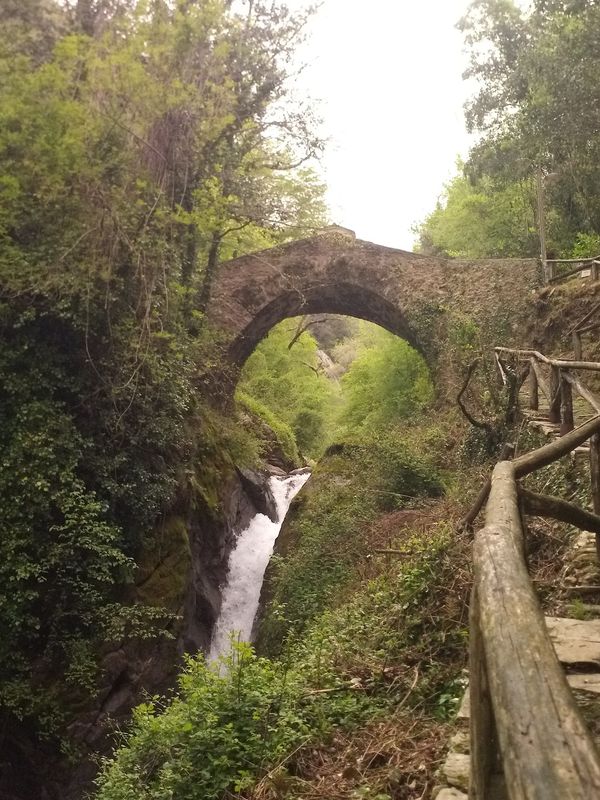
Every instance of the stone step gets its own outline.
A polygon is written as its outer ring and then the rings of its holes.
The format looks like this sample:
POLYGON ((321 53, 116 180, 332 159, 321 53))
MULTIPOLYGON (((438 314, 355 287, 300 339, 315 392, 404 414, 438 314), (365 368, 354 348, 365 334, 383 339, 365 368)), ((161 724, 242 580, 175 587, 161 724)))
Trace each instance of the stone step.
POLYGON ((587 692, 591 694, 600 695, 600 673, 593 673, 589 674, 579 673, 573 673, 566 676, 570 687, 575 691, 587 692))
POLYGON ((461 791, 457 789, 449 787, 450 788, 442 788, 440 792, 435 795, 435 800, 468 800, 468 795, 461 791))
POLYGON ((461 728, 468 730, 470 718, 470 691, 467 685, 463 697, 456 716, 456 720, 461 728))
POLYGON ((470 751, 470 730, 459 730, 449 739, 449 750, 456 753, 466 754, 468 755, 470 751))
POLYGON ((530 425, 531 427, 540 431, 547 436, 551 436, 558 435, 560 431, 560 425, 546 421, 538 420, 531 420, 530 425))
POLYGON ((589 456, 590 450, 590 449, 589 445, 580 445, 573 450, 572 453, 576 455, 584 455, 589 456))
POLYGON ((578 620, 566 618, 546 617, 546 626, 553 642, 558 659, 567 668, 580 668, 585 666, 590 674, 600 670, 600 620, 578 620))
MULTIPOLYGON (((545 621, 559 660, 567 670, 585 666, 587 671, 567 673, 567 678, 586 721, 593 731, 593 722, 598 719, 600 694, 600 620, 580 620, 546 616, 545 621), (589 702, 585 700, 586 696, 590 698, 589 702)), ((470 694, 467 686, 455 719, 460 728, 450 741, 451 750, 440 770, 440 779, 449 785, 434 794, 435 800, 468 800, 470 777, 470 763, 468 735, 467 731, 470 717, 470 694)), ((488 800, 506 800, 507 796, 503 775, 493 775, 488 800)))
POLYGON ((470 778, 470 755, 459 753, 450 751, 447 756, 441 769, 441 774, 449 786, 468 793, 470 778))
MULTIPOLYGON (((435 796, 437 800, 456 800, 468 797, 470 778, 470 756, 453 752, 449 752, 441 770, 441 776, 449 785, 448 789, 443 789, 435 796)), ((506 790, 504 776, 500 774, 493 774, 491 780, 487 800, 506 800, 506 790)))

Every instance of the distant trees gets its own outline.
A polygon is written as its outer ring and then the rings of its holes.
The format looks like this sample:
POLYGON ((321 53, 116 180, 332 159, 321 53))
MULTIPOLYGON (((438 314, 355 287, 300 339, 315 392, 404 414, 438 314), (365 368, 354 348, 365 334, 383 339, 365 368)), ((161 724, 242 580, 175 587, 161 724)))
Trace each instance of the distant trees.
POLYGON ((420 238, 421 249, 426 252, 465 258, 502 257, 537 255, 539 250, 534 212, 535 204, 534 181, 530 178, 501 183, 490 176, 483 176, 476 182, 463 175, 458 175, 445 186, 443 195, 436 208, 416 230, 420 238))
POLYGON ((321 149, 313 113, 289 100, 293 50, 302 34, 305 18, 276 5, 250 4, 246 14, 233 13, 228 3, 146 3, 78 1, 71 9, 48 0, 28 0, 0 12, 15 37, 0 44, 1 89, 3 133, 0 137, 3 202, 12 218, 4 239, 16 259, 27 251, 28 275, 15 270, 20 286, 35 284, 37 272, 60 257, 62 269, 52 271, 56 289, 70 264, 93 263, 92 277, 120 274, 149 297, 140 298, 142 308, 160 302, 170 281, 181 282, 202 305, 208 298, 220 252, 264 246, 324 222, 323 188, 305 163, 321 149), (68 213, 70 237, 45 210, 51 209, 63 220, 68 213), (36 242, 24 228, 35 214, 36 242), (126 262, 144 261, 144 278, 126 262), (35 186, 27 154, 35 155, 35 186), (25 201, 25 189, 30 188, 33 205, 25 201), (90 225, 90 220, 101 220, 101 226, 90 225))
POLYGON ((420 229, 421 247, 468 255, 475 240, 474 255, 524 255, 536 253, 533 219, 536 200, 532 182, 537 170, 549 178, 545 180, 549 249, 569 255, 586 237, 600 234, 600 70, 600 8, 596 3, 535 0, 527 11, 512 0, 475 0, 459 24, 470 52, 470 65, 466 76, 475 80, 478 88, 465 109, 468 127, 482 135, 464 166, 465 181, 452 183, 444 202, 420 229), (464 232, 464 246, 459 246, 453 233, 459 220, 464 232))
POLYGON ((311 334, 305 330, 295 341, 290 349, 289 344, 295 337, 295 324, 284 322, 272 330, 247 361, 240 380, 239 391, 242 396, 248 395, 261 403, 290 429, 302 456, 316 458, 321 454, 330 436, 338 399, 339 391, 320 368, 317 356, 317 343, 311 334))
POLYGON ((392 426, 401 426, 403 420, 417 414, 433 400, 433 390, 428 369, 421 355, 405 341, 376 326, 363 324, 359 337, 359 348, 357 356, 352 362, 342 380, 344 404, 341 411, 340 420, 345 431, 351 433, 382 430, 392 426))

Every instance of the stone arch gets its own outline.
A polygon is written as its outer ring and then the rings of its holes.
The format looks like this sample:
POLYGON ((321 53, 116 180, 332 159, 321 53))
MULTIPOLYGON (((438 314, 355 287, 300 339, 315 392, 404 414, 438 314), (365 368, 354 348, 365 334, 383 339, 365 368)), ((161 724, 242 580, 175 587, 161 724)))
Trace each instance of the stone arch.
POLYGON ((484 321, 504 310, 515 320, 513 327, 524 326, 529 314, 532 290, 539 285, 539 262, 535 259, 489 259, 481 261, 462 261, 407 252, 357 240, 351 231, 334 227, 317 236, 239 258, 221 265, 206 312, 208 323, 222 338, 224 348, 223 379, 226 384, 234 385, 241 366, 259 342, 275 324, 288 317, 313 313, 342 314, 371 321, 402 337, 422 352, 426 351, 437 331, 424 329, 423 322, 432 308, 441 313, 456 310, 476 321, 484 321))
POLYGON ((323 286, 309 287, 300 295, 295 291, 284 292, 262 307, 231 344, 228 349, 228 360, 240 369, 258 344, 276 324, 288 318, 308 314, 338 314, 366 320, 372 322, 405 339, 416 349, 421 350, 417 335, 410 327, 400 309, 389 301, 363 286, 342 282, 325 288, 323 286))

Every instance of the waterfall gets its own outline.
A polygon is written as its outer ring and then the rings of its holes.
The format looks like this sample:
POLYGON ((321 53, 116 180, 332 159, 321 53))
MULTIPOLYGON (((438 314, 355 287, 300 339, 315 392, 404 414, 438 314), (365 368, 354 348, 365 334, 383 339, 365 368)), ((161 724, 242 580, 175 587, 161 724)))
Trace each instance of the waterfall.
POLYGON ((250 522, 247 528, 240 533, 229 558, 227 580, 223 593, 221 610, 214 630, 208 660, 212 661, 229 652, 231 638, 232 634, 241 641, 250 641, 254 619, 257 612, 264 575, 278 535, 284 519, 292 500, 309 478, 310 473, 306 471, 283 477, 272 476, 268 482, 276 504, 277 521, 273 522, 265 515, 259 513, 250 522))

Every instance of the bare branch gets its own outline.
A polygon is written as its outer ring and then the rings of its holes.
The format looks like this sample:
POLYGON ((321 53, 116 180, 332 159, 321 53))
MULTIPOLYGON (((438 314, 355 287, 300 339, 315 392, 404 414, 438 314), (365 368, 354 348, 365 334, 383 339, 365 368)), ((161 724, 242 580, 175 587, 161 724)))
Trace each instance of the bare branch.
POLYGON ((518 490, 519 496, 523 501, 525 512, 531 515, 555 519, 573 525, 579 529, 600 534, 600 516, 579 507, 563 499, 553 496, 538 494, 519 486, 518 490))
POLYGON ((491 437, 495 433, 493 427, 488 423, 475 419, 466 407, 462 400, 462 397, 467 388, 473 374, 481 360, 478 356, 469 366, 465 380, 457 396, 457 403, 461 411, 466 418, 473 426, 486 431, 491 437))
POLYGON ((300 319, 295 333, 288 346, 288 350, 290 350, 303 334, 309 330, 311 326, 328 322, 331 318, 327 317, 319 319, 315 319, 305 315, 300 319))

